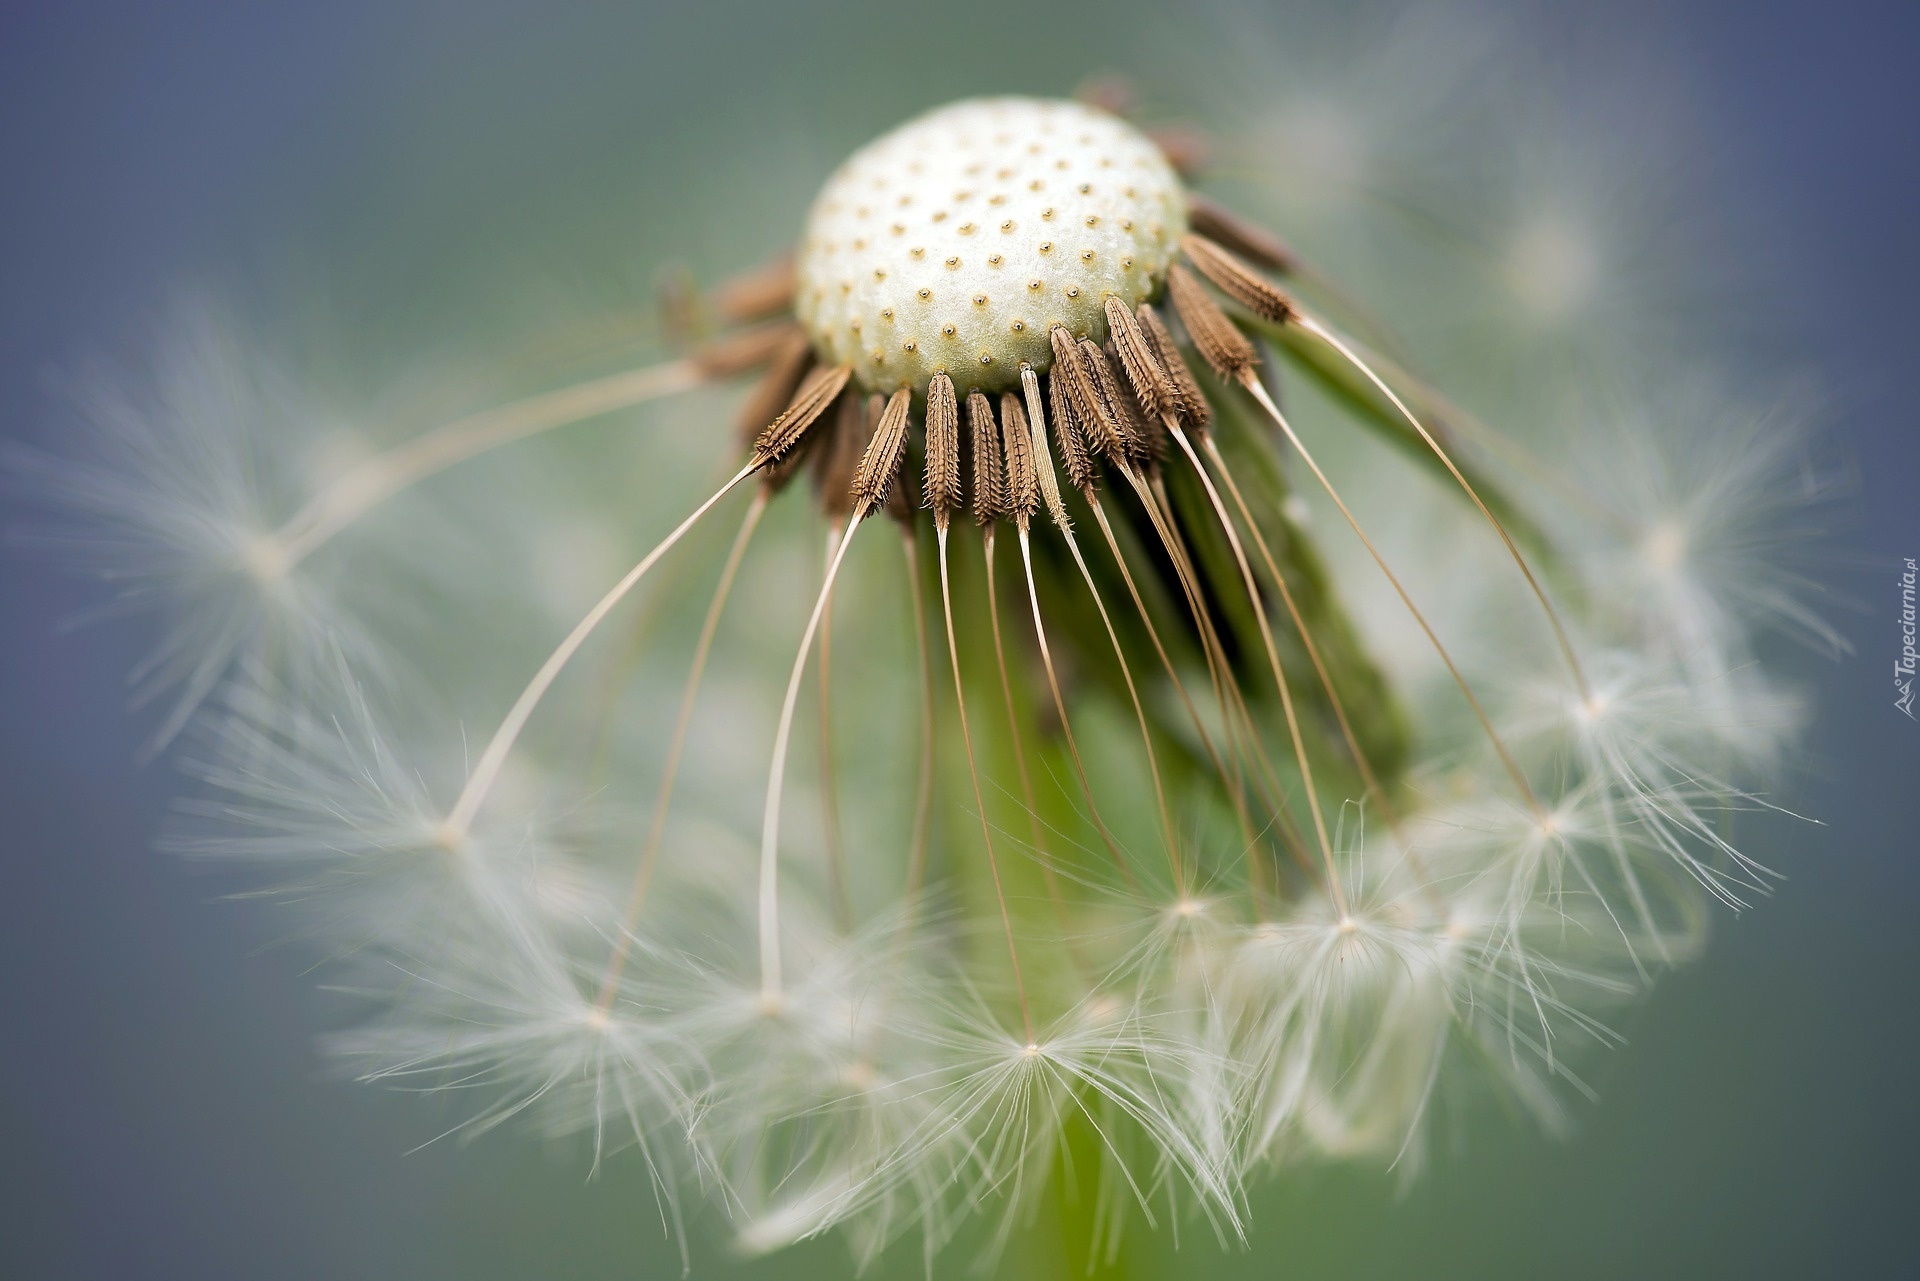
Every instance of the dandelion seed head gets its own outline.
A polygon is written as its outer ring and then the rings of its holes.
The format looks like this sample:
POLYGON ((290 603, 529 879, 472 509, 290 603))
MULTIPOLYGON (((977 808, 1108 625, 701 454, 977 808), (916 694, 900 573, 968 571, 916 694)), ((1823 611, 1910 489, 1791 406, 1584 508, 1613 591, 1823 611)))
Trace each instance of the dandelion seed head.
POLYGON ((1099 342, 1106 338, 1105 298, 1116 296, 1130 308, 1156 292, 1186 224, 1184 192, 1170 164, 1150 139, 1119 119, 1075 102, 992 97, 960 102, 911 121, 855 153, 824 186, 807 221, 797 262, 796 312, 825 360, 850 363, 861 385, 886 393, 904 385, 923 393, 935 373, 950 372, 963 397, 970 387, 992 392, 1018 388, 1022 363, 1043 373, 1054 361, 1048 333, 1055 324, 1099 342))
POLYGON ((1265 168, 1289 218, 1269 231, 1185 190, 1196 151, 1088 105, 1019 98, 969 99, 908 122, 847 159, 812 204, 793 262, 713 291, 722 334, 690 355, 476 412, 384 451, 373 428, 309 410, 230 325, 184 326, 153 387, 87 384, 112 455, 90 471, 44 470, 101 528, 83 550, 169 627, 142 691, 176 699, 165 733, 191 719, 190 797, 170 849, 257 866, 368 1013, 329 1046, 362 1077, 466 1100, 467 1133, 515 1119, 641 1151, 671 1220, 683 1187, 712 1196, 747 1254, 835 1231, 863 1264, 909 1231, 936 1251, 971 1214, 999 1220, 989 1254, 1091 1148, 1101 1222, 1196 1208, 1225 1240, 1241 1232, 1242 1182, 1256 1166, 1336 1157, 1416 1168, 1441 1073, 1477 1070, 1557 1127, 1571 1044, 1611 1042, 1599 1014, 1699 948, 1714 900, 1742 908, 1773 880, 1734 843, 1729 816, 1757 808, 1799 721, 1795 699, 1754 657, 1765 629, 1825 633, 1811 581, 1782 566, 1818 498, 1785 410, 1741 416, 1720 390, 1669 398, 1630 369, 1593 397, 1586 338, 1659 303, 1604 202, 1564 198, 1494 164, 1528 122, 1484 134, 1486 96, 1463 91, 1494 58, 1447 22, 1350 22, 1335 5, 1328 56, 1289 48, 1284 88, 1231 89, 1230 182, 1265 168), (632 467, 456 468, 479 451, 758 368, 744 447, 712 432, 629 433, 632 467), (380 574, 415 548, 407 513, 443 500, 469 526, 433 550, 418 592, 380 574), (636 563, 680 477, 703 467, 733 477, 636 563), (797 489, 827 518, 829 550, 781 498, 797 489), (909 558, 883 576, 876 544, 892 525, 909 558), (404 626, 359 605, 431 602, 404 626), (477 540, 497 528, 513 549, 499 564, 477 540), (1031 846, 1045 900, 1009 852, 1031 846))

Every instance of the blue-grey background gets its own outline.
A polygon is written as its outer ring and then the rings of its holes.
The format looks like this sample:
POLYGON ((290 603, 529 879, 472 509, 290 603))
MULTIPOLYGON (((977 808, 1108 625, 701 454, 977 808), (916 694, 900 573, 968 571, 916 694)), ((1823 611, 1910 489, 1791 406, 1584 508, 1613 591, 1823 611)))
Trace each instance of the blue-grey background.
MULTIPOLYGON (((1895 564, 1920 552, 1913 372, 1920 345, 1920 10, 1911 5, 1772 0, 1516 10, 1538 48, 1576 65, 1593 41, 1643 43, 1683 70, 1739 190, 1765 218, 1777 256, 1759 267, 1790 312, 1773 330, 1825 371, 1838 441, 1859 472, 1856 508, 1828 554, 1829 576, 1859 607, 1836 616, 1856 652, 1806 669, 1821 707, 1796 805, 1826 824, 1758 850, 1792 877, 1779 896, 1722 928, 1703 962, 1668 980, 1624 1025, 1633 1045, 1600 1066, 1604 1100, 1563 1145, 1493 1120, 1407 1194, 1370 1175, 1305 1175, 1261 1196, 1251 1251, 1224 1257, 1192 1245, 1176 1265, 1214 1277, 1899 1277, 1920 1275, 1915 1207, 1920 1033, 1920 729, 1891 708, 1895 564)), ((169 285, 280 259, 287 238, 325 264, 340 245, 409 246, 352 268, 444 290, 435 224, 460 218, 460 244, 538 259, 579 231, 556 212, 634 189, 631 171, 730 138, 858 137, 891 123, 896 103, 1014 86, 1059 93, 1113 57, 1100 42, 1132 6, 786 4, 543 8, 491 3, 119 3, 10 5, 0 15, 0 432, 52 444, 47 375, 82 353, 137 338, 169 285)), ((442 1125, 418 1100, 328 1081, 311 1050, 318 997, 270 926, 148 847, 176 783, 168 768, 133 766, 141 725, 125 711, 122 679, 143 643, 137 625, 60 626, 96 592, 32 556, 0 557, 0 1276, 206 1278, 670 1276, 679 1272, 635 1170, 587 1181, 578 1156, 507 1136, 404 1155, 442 1125)), ((688 234, 686 256, 708 273, 741 260, 733 245, 673 226, 670 191, 660 208, 603 209, 593 217, 632 217, 635 235, 688 234)), ((746 1269, 758 1276, 839 1275, 844 1255, 831 1243, 746 1269)), ((695 1275, 729 1275, 734 1264, 700 1244, 695 1275)), ((777 236, 773 215, 744 212, 751 235, 777 236)), ((828 155, 799 157, 781 173, 821 172, 828 155)))

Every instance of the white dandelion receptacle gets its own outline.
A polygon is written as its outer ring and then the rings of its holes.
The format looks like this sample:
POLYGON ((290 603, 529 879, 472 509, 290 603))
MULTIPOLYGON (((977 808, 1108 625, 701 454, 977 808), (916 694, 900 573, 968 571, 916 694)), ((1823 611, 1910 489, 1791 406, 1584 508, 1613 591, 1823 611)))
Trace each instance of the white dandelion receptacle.
POLYGON ((930 113, 864 147, 840 167, 817 197, 802 235, 796 263, 795 311, 825 361, 850 364, 861 386, 885 393, 907 384, 923 394, 934 372, 947 372, 959 386, 995 393, 1018 387, 1021 363, 1044 372, 1053 361, 1048 336, 1055 325, 1105 340, 1104 299, 1116 295, 1130 308, 1157 293, 1186 226, 1184 189, 1167 159, 1149 139, 1120 120, 1076 103, 1009 98, 965 102, 930 113))

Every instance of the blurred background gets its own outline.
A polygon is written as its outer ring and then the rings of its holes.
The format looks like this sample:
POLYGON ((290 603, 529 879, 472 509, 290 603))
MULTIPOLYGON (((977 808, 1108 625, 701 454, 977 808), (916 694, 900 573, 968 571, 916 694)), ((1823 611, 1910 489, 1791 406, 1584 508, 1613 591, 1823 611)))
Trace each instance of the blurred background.
MULTIPOLYGON (((405 362, 557 297, 556 310, 645 310, 670 259, 707 281, 776 253, 838 156, 919 107, 987 90, 1063 93, 1102 69, 1192 81, 1221 34, 1259 28, 1270 12, 1244 5, 1220 20, 1141 4, 574 6, 338 0, 330 5, 117 3, 7 7, 0 28, 0 433, 58 449, 53 377, 89 353, 138 344, 169 292, 184 284, 261 296, 290 311, 323 300, 361 369, 405 362)), ((1197 1234, 1177 1254, 1139 1234, 1137 1276, 1808 1278, 1920 1276, 1920 1239, 1910 1229, 1920 1097, 1911 1084, 1920 964, 1920 727, 1894 711, 1887 674, 1897 650, 1895 568, 1920 550, 1916 415, 1904 392, 1919 342, 1920 12, 1905 5, 1768 2, 1476 7, 1551 84, 1616 90, 1622 129, 1643 127, 1620 66, 1648 73, 1712 181, 1714 250, 1752 259, 1756 359, 1818 369, 1835 451, 1857 472, 1855 502, 1821 559, 1854 652, 1831 662, 1786 651, 1818 707, 1801 774, 1782 801, 1823 824, 1756 824, 1747 851, 1788 875, 1779 895, 1720 927, 1709 952, 1617 1022, 1630 1046, 1590 1066, 1602 1096, 1562 1143, 1488 1108, 1415 1185, 1353 1170, 1296 1173, 1257 1191, 1250 1248, 1222 1253, 1197 1234)), ((312 1048, 321 996, 272 921, 149 847, 179 781, 169 766, 133 764, 145 725, 126 711, 123 679, 145 640, 138 624, 65 625, 100 598, 96 588, 17 550, 0 557, 0 1275, 10 1278, 644 1277, 679 1273, 640 1169, 620 1161, 589 1181, 581 1152, 509 1134, 422 1147, 449 1123, 439 1107, 333 1080, 312 1048)), ((835 1277, 848 1270, 838 1241, 741 1264, 695 1230, 695 1276, 835 1277)))

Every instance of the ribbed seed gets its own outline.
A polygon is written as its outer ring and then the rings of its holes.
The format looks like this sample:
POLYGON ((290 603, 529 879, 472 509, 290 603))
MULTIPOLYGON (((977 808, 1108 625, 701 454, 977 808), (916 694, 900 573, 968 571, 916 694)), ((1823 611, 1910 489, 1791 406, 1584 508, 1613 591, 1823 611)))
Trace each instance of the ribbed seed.
POLYGON ((1085 442, 1067 386, 1067 380, 1059 375, 1057 364, 1055 375, 1048 380, 1048 408, 1052 420, 1051 427, 1070 485, 1084 493, 1093 491, 1097 479, 1095 467, 1085 442))
POLYGON ((1238 381, 1258 363, 1252 344, 1189 271, 1177 264, 1169 270, 1168 281, 1170 296, 1183 324, 1203 358, 1227 381, 1238 381))
POLYGON ((1263 318, 1279 323, 1287 321, 1294 312, 1290 298, 1246 263, 1217 244, 1201 236, 1190 234, 1182 239, 1181 246, 1188 260, 1225 294, 1263 318))
POLYGON ((762 432, 755 445, 755 466, 763 468, 783 458, 797 443, 846 386, 851 374, 850 364, 816 370, 803 381, 786 409, 762 432))
POLYGON ((1087 420, 1097 409, 1095 392, 1082 360, 1077 343, 1065 326, 1054 325, 1049 336, 1054 355, 1052 381, 1061 387, 1072 408, 1072 419, 1096 449, 1098 445, 1094 437, 1100 428, 1087 420))
POLYGON ((1177 411, 1177 392, 1150 342, 1142 332, 1133 314, 1117 296, 1109 296, 1105 303, 1113 349, 1130 386, 1148 421, 1157 422, 1162 416, 1177 411))
POLYGON ((1064 381, 1067 394, 1072 406, 1074 420, 1079 427, 1089 449, 1122 466, 1126 465, 1126 454, 1119 434, 1121 427, 1113 420, 1112 412, 1102 401, 1095 374, 1080 346, 1063 327, 1056 326, 1050 334, 1055 353, 1054 379, 1064 381))
POLYGON ((1164 459, 1170 442, 1163 417, 1148 414, 1124 377, 1124 366, 1112 337, 1103 348, 1108 367, 1119 389, 1121 399, 1130 405, 1139 437, 1138 453, 1143 454, 1150 471, 1164 459))
POLYGON ((1176 416, 1197 433, 1204 433, 1212 422, 1212 409, 1165 323, 1152 307, 1144 303, 1139 306, 1136 314, 1141 330, 1154 350, 1173 387, 1176 416))
POLYGON ((966 408, 973 465, 973 511, 977 522, 985 526, 1008 513, 1001 439, 990 402, 982 393, 975 391, 968 396, 966 408))
POLYGON ((928 505, 933 510, 937 524, 944 527, 963 503, 960 460, 959 413, 955 390, 948 375, 943 372, 934 375, 929 386, 925 428, 925 486, 928 505))
POLYGON ((884 503, 905 458, 908 433, 908 417, 911 404, 911 390, 902 387, 889 399, 880 417, 872 439, 861 459, 853 483, 853 492, 857 502, 866 508, 884 503))
POLYGON ((1114 440, 1125 461, 1137 465, 1143 465, 1153 460, 1154 450, 1140 414, 1139 406, 1116 372, 1106 353, 1090 340, 1083 340, 1081 346, 1085 362, 1095 384, 1101 404, 1107 412, 1114 440))
POLYGON ((1000 409, 1006 480, 1006 499, 1008 510, 1019 527, 1027 528, 1039 499, 1031 429, 1019 396, 1009 391, 1002 395, 1000 409))
POLYGON ((1278 237, 1203 197, 1190 193, 1188 199, 1188 221, 1192 231, 1261 267, 1287 275, 1297 269, 1298 261, 1290 247, 1278 237))

